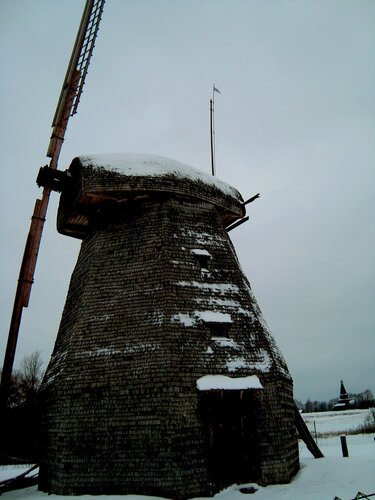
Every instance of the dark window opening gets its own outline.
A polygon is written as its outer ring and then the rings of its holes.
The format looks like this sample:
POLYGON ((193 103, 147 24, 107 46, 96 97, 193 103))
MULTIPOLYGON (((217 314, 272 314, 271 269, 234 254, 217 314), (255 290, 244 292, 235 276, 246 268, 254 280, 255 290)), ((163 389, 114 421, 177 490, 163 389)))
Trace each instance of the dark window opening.
POLYGON ((208 271, 208 265, 210 257, 209 255, 196 255, 197 260, 201 270, 206 271, 208 271))
POLYGON ((230 325, 230 323, 214 322, 208 322, 207 325, 210 331, 211 336, 214 337, 221 337, 225 338, 229 337, 230 325))

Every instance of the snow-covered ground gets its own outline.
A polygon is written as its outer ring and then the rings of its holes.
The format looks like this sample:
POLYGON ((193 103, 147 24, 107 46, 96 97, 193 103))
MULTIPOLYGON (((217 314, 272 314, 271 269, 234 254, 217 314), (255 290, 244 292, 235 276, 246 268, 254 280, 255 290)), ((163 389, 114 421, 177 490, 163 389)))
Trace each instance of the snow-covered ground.
MULTIPOLYGON (((217 500, 245 500, 249 495, 239 492, 244 486, 253 487, 257 490, 251 497, 255 500, 333 500, 337 497, 343 500, 354 499, 359 491, 367 495, 375 494, 375 434, 358 434, 347 436, 349 458, 343 458, 341 453, 340 436, 319 439, 319 446, 324 454, 324 458, 314 459, 301 441, 300 445, 300 453, 301 469, 290 484, 261 487, 255 484, 232 486, 213 497, 217 500)), ((318 432, 342 432, 357 427, 362 424, 369 413, 365 410, 360 411, 330 412, 303 415, 309 426, 315 420, 318 432)), ((66 496, 48 495, 37 491, 37 486, 2 494, 4 499, 29 500, 68 500, 66 496)), ((146 497, 130 495, 118 496, 96 496, 86 495, 78 498, 85 500, 151 500, 152 497, 146 497)), ((6 466, 0 468, 0 481, 21 473, 27 469, 23 467, 6 466)))
POLYGON ((370 414, 370 410, 364 409, 366 410, 348 410, 339 412, 335 411, 325 412, 308 413, 302 415, 306 424, 313 436, 315 436, 315 429, 318 435, 326 435, 332 433, 349 433, 356 429, 360 426, 363 425, 366 419, 370 414))

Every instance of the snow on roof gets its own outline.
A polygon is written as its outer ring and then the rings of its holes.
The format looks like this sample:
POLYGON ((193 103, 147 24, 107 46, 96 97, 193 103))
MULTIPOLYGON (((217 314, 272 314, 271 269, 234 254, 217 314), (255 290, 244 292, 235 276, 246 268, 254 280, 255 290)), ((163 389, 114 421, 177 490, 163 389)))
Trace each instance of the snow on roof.
POLYGON ((196 385, 198 390, 202 391, 213 390, 235 390, 258 389, 262 389, 263 387, 259 379, 256 375, 253 375, 245 377, 230 377, 223 375, 205 375, 197 380, 196 385))
POLYGON ((155 155, 130 153, 124 154, 102 154, 82 156, 79 157, 81 164, 88 167, 91 166, 99 168, 103 168, 110 171, 133 177, 140 176, 145 176, 160 177, 171 176, 191 179, 193 181, 200 181, 214 186, 226 194, 234 197, 238 199, 241 197, 238 191, 230 185, 214 176, 205 173, 193 167, 175 160, 155 155))

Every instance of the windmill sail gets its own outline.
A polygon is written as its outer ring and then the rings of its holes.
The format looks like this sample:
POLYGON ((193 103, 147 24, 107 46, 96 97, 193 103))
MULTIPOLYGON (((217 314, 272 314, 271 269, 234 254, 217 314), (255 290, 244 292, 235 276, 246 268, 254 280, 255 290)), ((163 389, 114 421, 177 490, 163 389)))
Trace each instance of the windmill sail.
MULTIPOLYGON (((78 107, 100 23, 105 0, 87 0, 85 6, 60 96, 52 125, 53 129, 47 155, 51 159, 48 171, 56 170, 61 149, 70 116, 76 113, 78 107)), ((28 306, 43 229, 46 216, 51 189, 48 185, 43 191, 42 198, 36 200, 24 252, 18 281, 3 365, 0 389, 0 410, 6 408, 11 377, 23 308, 28 306)))
MULTIPOLYGON (((58 157, 67 127, 68 119, 74 115, 77 111, 86 78, 98 31, 105 0, 87 0, 81 22, 68 67, 56 110, 52 124, 53 130, 47 153, 47 156, 51 158, 58 157)), ((55 166, 49 165, 53 168, 57 168, 57 160, 55 166)))

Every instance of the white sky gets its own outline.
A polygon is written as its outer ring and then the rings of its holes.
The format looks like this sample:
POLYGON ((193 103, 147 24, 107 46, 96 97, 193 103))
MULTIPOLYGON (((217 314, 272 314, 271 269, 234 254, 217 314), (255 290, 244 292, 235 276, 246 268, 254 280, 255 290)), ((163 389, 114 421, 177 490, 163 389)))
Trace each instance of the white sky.
MULTIPOLYGON (((238 255, 272 332, 285 357, 294 380, 296 398, 324 400, 337 396, 341 377, 350 393, 375 388, 374 281, 375 147, 375 2, 368 0, 107 0, 100 30, 78 114, 70 122, 60 161, 60 169, 66 169, 73 157, 82 154, 134 152, 164 155, 210 172, 209 143, 209 103, 213 81, 222 93, 216 96, 217 175, 240 190, 245 199, 260 191, 262 197, 249 207, 250 221, 231 233, 238 255)), ((0 248, 0 352, 3 357, 20 262, 35 198, 41 194, 35 183, 38 167, 48 162, 45 156, 50 134, 50 127, 83 8, 84 0, 0 0, 1 134, 0 225, 2 237, 0 248)), ((16 362, 38 348, 47 362, 52 349, 71 274, 79 248, 79 242, 57 234, 54 226, 58 196, 53 194, 43 239, 30 306, 24 313, 16 362)))

